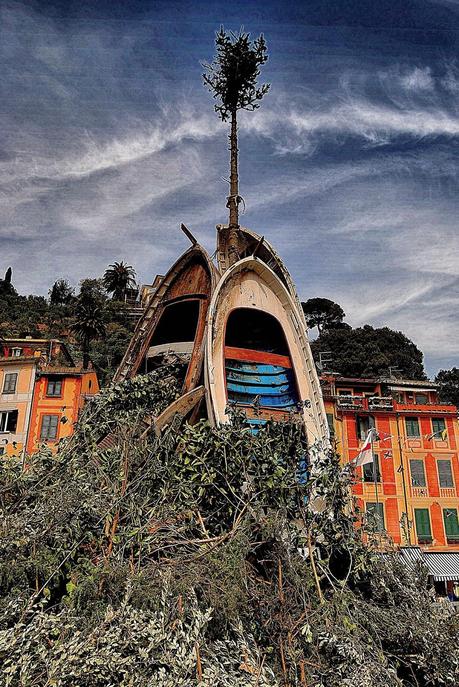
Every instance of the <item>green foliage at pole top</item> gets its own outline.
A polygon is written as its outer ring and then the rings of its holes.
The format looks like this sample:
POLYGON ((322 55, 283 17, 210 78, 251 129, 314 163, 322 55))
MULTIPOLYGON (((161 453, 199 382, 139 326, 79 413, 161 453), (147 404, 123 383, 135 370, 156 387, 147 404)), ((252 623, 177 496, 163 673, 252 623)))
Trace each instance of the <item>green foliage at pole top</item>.
POLYGON ((215 110, 220 116, 223 121, 227 121, 231 114, 240 109, 253 110, 259 108, 259 102, 271 87, 267 84, 257 87, 257 78, 260 73, 260 68, 268 59, 266 43, 262 34, 251 43, 250 34, 241 32, 237 35, 225 31, 223 26, 216 36, 216 47, 217 53, 213 63, 204 65, 206 71, 203 75, 204 82, 219 102, 215 106, 215 110))

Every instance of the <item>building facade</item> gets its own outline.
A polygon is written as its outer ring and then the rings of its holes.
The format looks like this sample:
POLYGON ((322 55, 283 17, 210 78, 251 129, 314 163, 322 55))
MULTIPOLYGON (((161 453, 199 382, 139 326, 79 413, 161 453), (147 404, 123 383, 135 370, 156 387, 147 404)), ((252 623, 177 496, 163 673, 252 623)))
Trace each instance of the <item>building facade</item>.
POLYGON ((91 395, 98 393, 99 389, 96 373, 92 370, 84 370, 76 367, 71 356, 64 343, 53 339, 3 339, 0 346, 0 455, 22 457, 25 452, 32 453, 44 442, 55 448, 59 440, 71 434, 76 420, 86 398, 91 395))
POLYGON ((358 454, 370 428, 375 427, 377 437, 373 446, 375 461, 355 469, 356 479, 353 489, 361 510, 373 517, 378 528, 388 535, 388 539, 400 546, 418 546, 426 552, 459 552, 459 455, 458 451, 459 431, 457 407, 439 403, 437 387, 434 383, 394 379, 361 379, 347 378, 331 374, 323 374, 322 385, 327 416, 335 445, 344 463, 352 461, 358 454))
POLYGON ((72 434, 74 425, 86 400, 99 391, 97 376, 93 370, 86 370, 76 367, 51 367, 53 368, 38 371, 36 378, 34 394, 31 411, 27 447, 27 453, 31 454, 38 450, 39 445, 45 443, 54 449, 57 447, 58 442, 72 434))

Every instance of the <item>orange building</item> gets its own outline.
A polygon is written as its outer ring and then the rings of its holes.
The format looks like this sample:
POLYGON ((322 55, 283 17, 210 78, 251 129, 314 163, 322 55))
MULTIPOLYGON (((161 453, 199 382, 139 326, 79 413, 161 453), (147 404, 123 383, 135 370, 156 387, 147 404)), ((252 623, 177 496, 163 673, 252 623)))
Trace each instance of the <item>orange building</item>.
POLYGON ((86 399, 99 391, 97 376, 94 371, 75 367, 51 367, 53 368, 38 371, 36 379, 34 396, 32 405, 27 446, 27 453, 33 453, 38 449, 39 445, 45 443, 55 448, 60 440, 71 435, 75 424, 86 399))
POLYGON ((459 552, 459 525, 458 521, 459 501, 459 427, 457 407, 439 403, 436 383, 393 379, 353 379, 325 373, 322 380, 324 400, 330 427, 343 462, 349 462, 357 456, 370 427, 375 427, 378 438, 374 443, 375 462, 356 468, 357 479, 353 489, 362 511, 373 513, 381 529, 385 531, 397 546, 418 546, 426 552, 459 552))
POLYGON ((24 338, 26 339, 4 339, 0 345, 0 420, 0 455, 18 456, 37 450, 39 444, 45 442, 54 447, 60 439, 70 435, 86 397, 98 393, 99 387, 96 373, 92 370, 84 370, 76 367, 71 356, 64 343, 57 340, 24 338))

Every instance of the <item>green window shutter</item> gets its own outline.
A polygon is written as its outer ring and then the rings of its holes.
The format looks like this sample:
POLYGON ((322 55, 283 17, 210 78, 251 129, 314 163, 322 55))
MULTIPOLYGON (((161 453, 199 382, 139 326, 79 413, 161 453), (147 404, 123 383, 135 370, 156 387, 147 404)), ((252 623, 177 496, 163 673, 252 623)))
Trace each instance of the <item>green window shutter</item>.
POLYGON ((412 437, 416 438, 420 437, 419 423, 418 418, 414 417, 406 417, 405 419, 406 433, 408 437, 412 437))
MULTIPOLYGON (((445 420, 442 418, 433 418, 432 421, 432 430, 433 434, 440 434, 446 429, 445 420)), ((435 437, 438 438, 442 438, 440 437, 435 437)))
POLYGON ((451 464, 451 460, 438 460, 437 462, 438 466, 439 484, 441 488, 454 488, 454 483, 452 473, 451 464))
POLYGON ((335 437, 334 418, 333 414, 327 412, 326 417, 330 434, 330 438, 334 438, 335 437))
POLYGON ((414 509, 417 536, 419 540, 423 540, 423 541, 432 539, 431 528, 429 515, 429 511, 426 507, 425 509, 414 509))
POLYGON ((414 460, 410 460, 411 482, 412 486, 425 487, 426 485, 426 479, 425 475, 424 462, 421 460, 414 460))
POLYGON ((385 530, 384 515, 384 508, 382 503, 367 502, 366 507, 366 511, 370 516, 374 524, 377 531, 382 532, 385 530))
POLYGON ((448 540, 459 541, 459 526, 457 510, 458 509, 449 508, 443 509, 443 513, 445 529, 446 536, 448 540))

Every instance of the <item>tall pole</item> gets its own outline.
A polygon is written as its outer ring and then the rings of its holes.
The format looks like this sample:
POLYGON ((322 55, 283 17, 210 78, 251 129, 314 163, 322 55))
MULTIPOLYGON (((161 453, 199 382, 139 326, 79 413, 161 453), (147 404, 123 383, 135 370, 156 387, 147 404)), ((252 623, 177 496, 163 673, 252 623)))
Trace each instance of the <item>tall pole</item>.
POLYGON ((239 192, 238 165, 238 151, 237 128, 237 112, 234 108, 231 113, 230 155, 230 194, 227 200, 227 206, 229 210, 228 252, 229 264, 232 265, 238 260, 238 236, 239 220, 238 216, 239 192))
POLYGON ((403 461, 402 445, 401 440, 399 424, 399 415, 400 414, 396 413, 396 418, 397 436, 400 458, 400 464, 399 469, 402 476, 402 484, 403 490, 405 511, 406 523, 406 528, 405 539, 407 540, 408 546, 411 546, 411 534, 409 520, 408 505, 406 484, 405 475, 405 471, 403 461))

